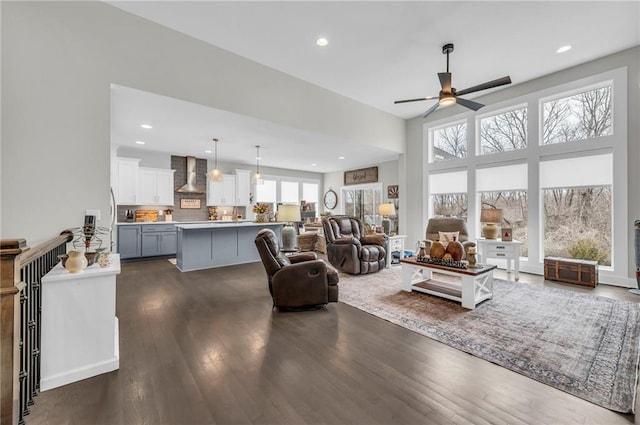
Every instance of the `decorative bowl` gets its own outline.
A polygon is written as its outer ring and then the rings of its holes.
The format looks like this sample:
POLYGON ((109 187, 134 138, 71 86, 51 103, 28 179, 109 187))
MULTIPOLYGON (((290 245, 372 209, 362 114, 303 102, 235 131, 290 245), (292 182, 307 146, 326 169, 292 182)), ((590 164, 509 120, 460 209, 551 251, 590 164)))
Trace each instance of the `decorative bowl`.
POLYGON ((92 252, 85 252, 84 254, 87 259, 88 263, 87 267, 88 267, 96 263, 97 260, 100 253, 106 250, 106 248, 99 248, 92 252))

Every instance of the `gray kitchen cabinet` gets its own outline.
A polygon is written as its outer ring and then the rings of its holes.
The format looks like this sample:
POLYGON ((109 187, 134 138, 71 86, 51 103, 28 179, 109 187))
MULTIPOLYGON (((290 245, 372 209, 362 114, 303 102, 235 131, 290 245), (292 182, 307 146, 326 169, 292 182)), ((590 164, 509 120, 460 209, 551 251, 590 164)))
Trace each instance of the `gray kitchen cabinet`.
POLYGON ((171 224, 165 225, 161 224, 155 225, 142 225, 141 240, 141 256, 144 257, 152 256, 175 255, 177 248, 177 237, 175 225, 171 224))
POLYGON ((142 224, 138 225, 118 225, 118 253, 120 253, 121 259, 132 259, 144 257, 162 256, 175 255, 177 250, 177 234, 175 224, 142 224))
POLYGON ((141 244, 141 225, 127 225, 125 226, 118 226, 118 251, 121 259, 136 258, 140 257, 142 255, 141 244))

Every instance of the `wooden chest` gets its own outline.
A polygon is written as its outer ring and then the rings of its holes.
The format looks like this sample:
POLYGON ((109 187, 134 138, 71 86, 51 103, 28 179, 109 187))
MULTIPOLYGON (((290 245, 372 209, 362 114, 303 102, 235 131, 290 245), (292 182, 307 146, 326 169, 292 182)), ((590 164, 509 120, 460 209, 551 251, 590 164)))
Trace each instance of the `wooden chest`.
POLYGON ((551 257, 544 258, 544 276, 545 280, 551 280, 591 287, 597 287, 598 279, 597 261, 551 257))

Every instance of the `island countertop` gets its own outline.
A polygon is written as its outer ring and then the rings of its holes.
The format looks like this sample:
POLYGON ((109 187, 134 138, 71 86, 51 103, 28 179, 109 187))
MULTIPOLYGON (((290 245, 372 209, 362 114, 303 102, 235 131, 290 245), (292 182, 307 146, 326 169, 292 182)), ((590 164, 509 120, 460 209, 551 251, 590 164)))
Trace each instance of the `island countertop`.
POLYGON ((240 221, 236 222, 230 221, 212 221, 210 222, 188 223, 176 223, 176 228, 186 229, 184 230, 193 229, 222 228, 225 227, 263 227, 273 225, 284 225, 284 222, 258 222, 248 221, 244 222, 240 221))

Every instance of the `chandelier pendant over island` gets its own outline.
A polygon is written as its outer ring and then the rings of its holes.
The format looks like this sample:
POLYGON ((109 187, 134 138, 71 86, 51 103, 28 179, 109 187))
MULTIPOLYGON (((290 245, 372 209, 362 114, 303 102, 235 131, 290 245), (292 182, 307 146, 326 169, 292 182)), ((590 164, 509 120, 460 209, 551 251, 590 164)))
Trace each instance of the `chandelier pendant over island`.
POLYGON ((222 172, 218 169, 218 160, 217 147, 218 139, 216 138, 211 139, 213 140, 215 148, 214 153, 214 168, 208 172, 208 177, 209 181, 216 182, 220 182, 224 180, 224 176, 222 172))

